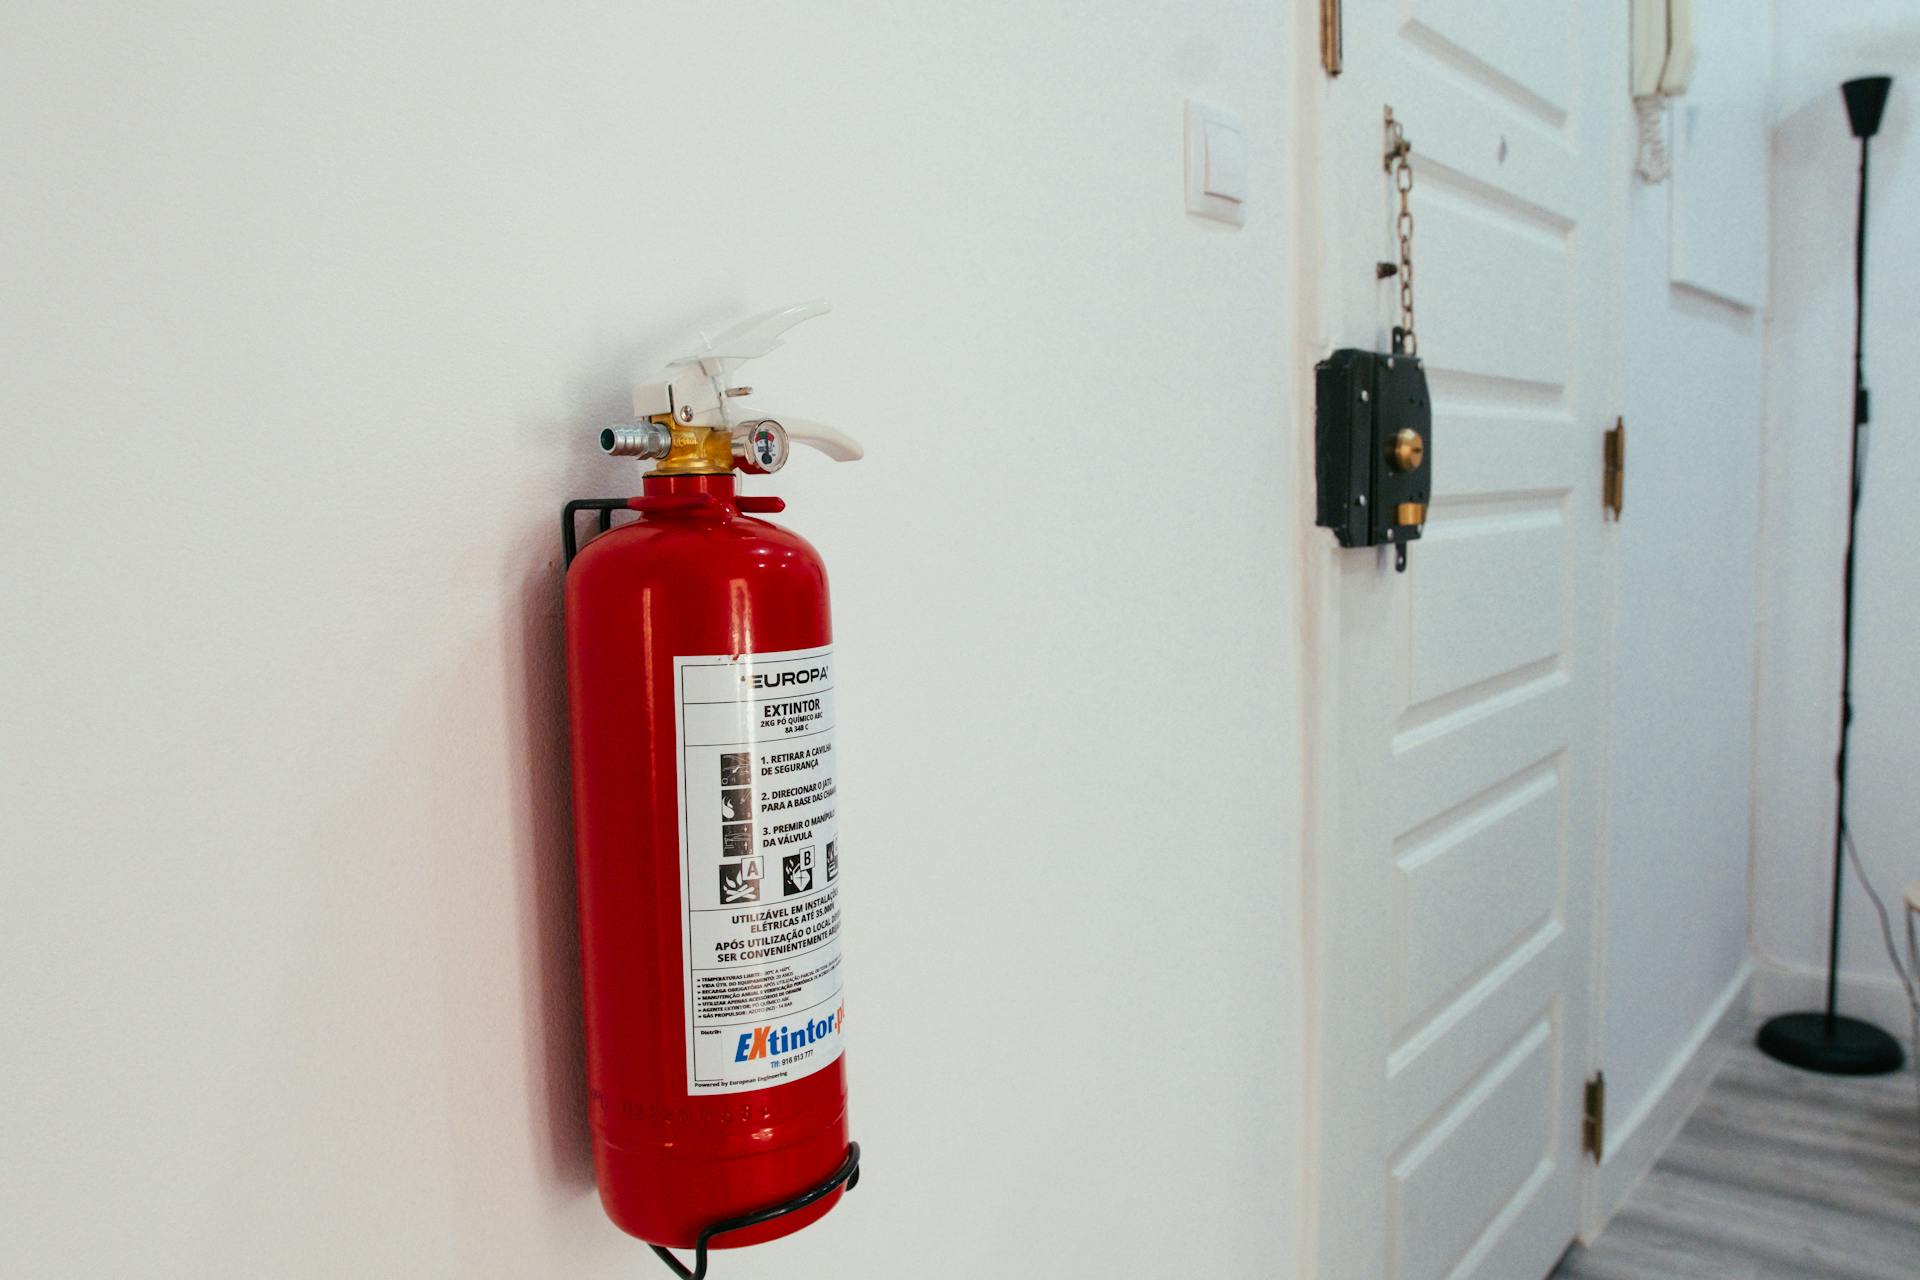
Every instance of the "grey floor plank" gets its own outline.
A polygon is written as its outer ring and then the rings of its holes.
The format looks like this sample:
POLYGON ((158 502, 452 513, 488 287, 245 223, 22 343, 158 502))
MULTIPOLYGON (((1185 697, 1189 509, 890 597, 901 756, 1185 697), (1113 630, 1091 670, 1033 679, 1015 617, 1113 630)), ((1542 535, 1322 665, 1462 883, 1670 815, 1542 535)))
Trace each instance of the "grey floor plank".
POLYGON ((1853 1079, 1812 1075, 1770 1061, 1746 1038, 1732 1047, 1679 1135, 1592 1247, 1574 1247, 1550 1280, 1920 1280, 1920 1106, 1911 1069, 1891 1078, 1853 1079))

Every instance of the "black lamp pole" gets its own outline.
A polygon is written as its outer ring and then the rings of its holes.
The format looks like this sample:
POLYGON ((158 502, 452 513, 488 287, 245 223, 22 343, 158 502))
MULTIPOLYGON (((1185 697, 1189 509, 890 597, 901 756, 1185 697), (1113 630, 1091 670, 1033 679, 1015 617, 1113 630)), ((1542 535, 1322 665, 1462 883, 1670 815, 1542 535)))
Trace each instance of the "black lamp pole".
POLYGON ((1852 716, 1850 694, 1855 574, 1855 532, 1861 500, 1861 438, 1869 415, 1862 356, 1869 141, 1877 133, 1892 80, 1885 76, 1851 80, 1841 86, 1854 136, 1860 140, 1860 168, 1856 232, 1855 277, 1856 307, 1851 484, 1844 574, 1843 655, 1840 744, 1836 762, 1838 794, 1835 816, 1828 969, 1825 1012, 1783 1014, 1765 1023, 1758 1034, 1758 1047, 1776 1059, 1804 1069, 1830 1074, 1873 1075, 1897 1071, 1903 1062, 1898 1042, 1878 1026, 1837 1013, 1837 972, 1840 942, 1840 917, 1847 830, 1846 811, 1848 749, 1852 716))

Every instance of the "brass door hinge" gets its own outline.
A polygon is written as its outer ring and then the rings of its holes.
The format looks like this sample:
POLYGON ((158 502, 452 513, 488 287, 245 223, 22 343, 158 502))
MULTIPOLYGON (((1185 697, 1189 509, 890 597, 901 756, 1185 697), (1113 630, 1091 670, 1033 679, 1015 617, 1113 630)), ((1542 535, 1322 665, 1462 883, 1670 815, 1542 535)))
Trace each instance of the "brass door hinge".
POLYGON ((1603 506, 1618 521, 1621 517, 1624 502, 1625 431, 1623 418, 1617 418, 1615 426, 1604 434, 1603 506))
POLYGON ((1341 73, 1343 65, 1343 29, 1342 0, 1320 0, 1320 45, 1323 68, 1330 77, 1336 77, 1341 73))
POLYGON ((1597 1072, 1585 1083, 1582 1125, 1582 1150, 1591 1156, 1596 1164, 1601 1162, 1604 1154, 1606 1086, 1604 1072, 1597 1072))

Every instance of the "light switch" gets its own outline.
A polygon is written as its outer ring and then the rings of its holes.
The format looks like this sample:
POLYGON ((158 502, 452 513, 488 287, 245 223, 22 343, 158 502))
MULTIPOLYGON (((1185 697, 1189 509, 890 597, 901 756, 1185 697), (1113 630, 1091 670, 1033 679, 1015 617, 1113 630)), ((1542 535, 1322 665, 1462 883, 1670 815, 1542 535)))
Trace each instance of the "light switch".
POLYGON ((1219 121, 1207 121, 1203 128, 1206 148, 1204 193, 1244 204, 1247 192, 1247 152, 1245 136, 1240 129, 1219 121))
POLYGON ((1186 118, 1186 199, 1189 213, 1235 225, 1244 224, 1248 188, 1248 152, 1245 128, 1238 118, 1218 108, 1188 100, 1186 118))

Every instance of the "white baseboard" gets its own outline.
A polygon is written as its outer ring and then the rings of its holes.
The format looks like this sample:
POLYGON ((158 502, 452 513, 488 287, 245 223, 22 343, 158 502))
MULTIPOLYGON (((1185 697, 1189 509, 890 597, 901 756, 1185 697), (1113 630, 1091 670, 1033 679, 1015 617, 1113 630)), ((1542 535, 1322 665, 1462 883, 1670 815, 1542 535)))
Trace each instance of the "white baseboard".
POLYGON ((1677 1051, 1642 1103, 1629 1115, 1608 1127, 1605 1158, 1596 1174, 1588 1224, 1581 1238, 1591 1243, 1662 1154, 1694 1108, 1713 1075, 1725 1047, 1744 1033, 1751 1017, 1748 994, 1756 972, 1751 964, 1743 966, 1718 996, 1687 1041, 1677 1051))
MULTIPOLYGON (((1911 1011, 1899 982, 1889 974, 1840 973, 1837 1005, 1840 1011, 1876 1023, 1905 1044, 1910 1034, 1911 1011)), ((1763 961, 1755 968, 1751 1011, 1762 1018, 1785 1012, 1824 1010, 1826 997, 1826 971, 1783 966, 1763 961)))

